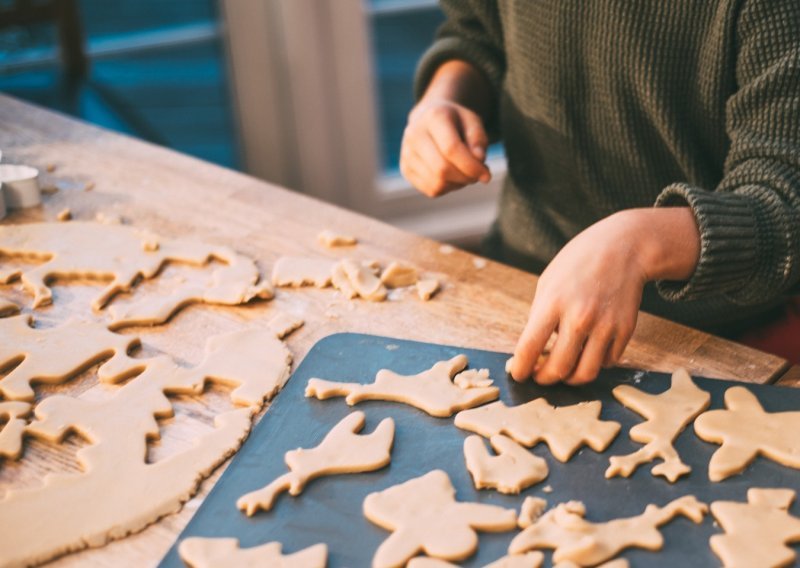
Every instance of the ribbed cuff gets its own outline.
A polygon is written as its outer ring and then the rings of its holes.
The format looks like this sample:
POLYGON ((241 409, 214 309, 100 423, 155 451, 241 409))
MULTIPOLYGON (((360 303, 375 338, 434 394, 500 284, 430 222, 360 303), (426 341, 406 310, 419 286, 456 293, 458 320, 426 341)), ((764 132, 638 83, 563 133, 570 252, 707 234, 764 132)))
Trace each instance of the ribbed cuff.
POLYGON ((663 298, 670 301, 693 300, 720 294, 724 295, 733 302, 745 304, 752 301, 755 289, 759 287, 754 277, 758 273, 759 209, 757 202, 745 195, 727 192, 711 192, 677 182, 665 188, 656 200, 655 207, 689 206, 693 212, 700 232, 701 246, 699 261, 695 271, 689 280, 681 282, 669 281, 656 281, 657 289, 663 298))
MULTIPOLYGON (((470 42, 458 37, 444 37, 436 40, 423 55, 417 67, 414 83, 414 96, 416 102, 422 97, 426 90, 437 69, 445 62, 451 60, 460 60, 469 63, 482 73, 488 81, 493 93, 499 94, 505 68, 500 59, 491 49, 474 41, 470 42)), ((485 126, 491 137, 497 132, 496 117, 487 117, 490 123, 485 126)))

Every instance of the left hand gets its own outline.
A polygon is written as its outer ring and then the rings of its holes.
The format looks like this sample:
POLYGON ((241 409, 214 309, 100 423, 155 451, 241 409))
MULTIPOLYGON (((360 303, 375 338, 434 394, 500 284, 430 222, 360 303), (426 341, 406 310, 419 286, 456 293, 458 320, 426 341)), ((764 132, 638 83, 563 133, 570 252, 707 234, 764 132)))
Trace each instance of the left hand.
POLYGON ((584 384, 594 379, 602 366, 611 366, 619 360, 634 331, 645 282, 657 279, 683 280, 691 277, 699 257, 700 237, 693 215, 688 208, 635 209, 619 212, 594 224, 576 236, 559 252, 539 278, 528 321, 516 347, 510 371, 515 380, 522 380, 533 375, 539 384, 548 384, 563 381, 571 385, 584 384), (540 359, 546 343, 555 330, 557 339, 548 357, 540 359))

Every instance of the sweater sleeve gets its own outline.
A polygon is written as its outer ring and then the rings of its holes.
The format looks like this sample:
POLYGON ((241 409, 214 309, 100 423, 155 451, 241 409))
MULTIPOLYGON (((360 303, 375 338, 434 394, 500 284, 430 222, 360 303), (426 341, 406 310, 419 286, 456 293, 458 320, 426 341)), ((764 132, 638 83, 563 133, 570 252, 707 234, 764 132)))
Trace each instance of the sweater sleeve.
MULTIPOLYGON (((445 21, 438 30, 434 42, 423 55, 418 65, 414 83, 415 101, 420 99, 438 67, 448 60, 461 60, 471 64, 485 76, 493 92, 498 95, 505 70, 505 57, 502 27, 497 2, 493 0, 440 0, 440 5, 446 17, 445 21)), ((488 117, 487 130, 494 131, 496 117, 488 117)))
POLYGON ((698 265, 692 277, 686 282, 661 281, 656 284, 662 296, 669 300, 687 300, 722 295, 740 305, 763 303, 785 293, 800 280, 800 3, 777 0, 749 0, 742 5, 737 27, 736 91, 726 103, 726 127, 730 143, 722 180, 713 192, 681 182, 666 187, 657 199, 656 206, 690 206, 700 229, 701 249, 698 265))

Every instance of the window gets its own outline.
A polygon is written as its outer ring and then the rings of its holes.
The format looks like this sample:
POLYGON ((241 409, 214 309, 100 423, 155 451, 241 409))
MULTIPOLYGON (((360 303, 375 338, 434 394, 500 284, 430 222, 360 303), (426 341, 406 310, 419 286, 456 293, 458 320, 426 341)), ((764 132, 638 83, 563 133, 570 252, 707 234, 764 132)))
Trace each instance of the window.
POLYGON ((234 89, 246 169, 261 177, 393 223, 401 227, 442 240, 468 243, 477 240, 492 222, 505 160, 495 152, 490 153, 494 180, 488 187, 481 184, 432 201, 420 195, 400 177, 397 167, 400 139, 412 101, 411 84, 418 57, 427 48, 443 16, 433 0, 222 0, 234 89))
POLYGON ((216 3, 212 0, 186 0, 166 2, 162 0, 41 0, 27 3, 10 2, 0 3, 0 91, 75 116, 111 129, 127 133, 230 167, 239 167, 238 153, 216 3), (65 40, 75 59, 83 59, 85 66, 71 64, 61 56, 65 28, 70 36, 65 40))

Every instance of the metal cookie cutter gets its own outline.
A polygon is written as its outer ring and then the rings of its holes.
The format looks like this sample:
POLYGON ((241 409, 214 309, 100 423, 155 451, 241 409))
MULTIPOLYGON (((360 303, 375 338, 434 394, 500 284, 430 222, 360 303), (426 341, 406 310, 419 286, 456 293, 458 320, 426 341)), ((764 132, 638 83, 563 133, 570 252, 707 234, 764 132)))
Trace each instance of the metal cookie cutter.
POLYGON ((10 209, 15 209, 33 207, 41 204, 41 193, 38 181, 39 171, 35 168, 23 165, 0 164, 0 180, 5 198, 5 205, 10 209))

